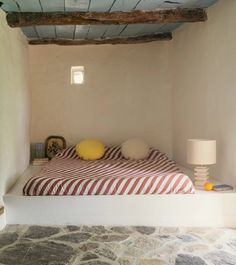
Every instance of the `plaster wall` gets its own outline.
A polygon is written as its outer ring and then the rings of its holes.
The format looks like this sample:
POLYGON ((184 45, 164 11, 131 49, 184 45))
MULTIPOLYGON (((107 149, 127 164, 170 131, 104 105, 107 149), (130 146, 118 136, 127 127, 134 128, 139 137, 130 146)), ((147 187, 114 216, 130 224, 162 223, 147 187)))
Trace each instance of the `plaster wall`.
POLYGON ((236 94, 236 34, 235 30, 236 20, 236 1, 232 0, 221 0, 208 9, 208 19, 205 23, 187 24, 177 30, 173 36, 172 47, 170 55, 170 63, 172 67, 172 91, 173 95, 172 99, 173 105, 172 115, 173 125, 173 154, 176 161, 181 164, 186 165, 186 140, 189 138, 208 138, 217 140, 217 162, 216 166, 212 166, 212 177, 217 178, 227 183, 236 184, 236 158, 235 154, 236 146, 236 106, 235 102, 236 94))
POLYGON ((30 135, 29 131, 30 111, 30 94, 28 84, 28 45, 26 40, 20 30, 16 29, 12 29, 7 26, 4 12, 0 11, 0 205, 1 203, 1 197, 15 181, 19 175, 23 172, 28 165, 29 161, 29 151, 30 135))
POLYGON ((98 138, 110 145, 117 144, 132 137, 138 137, 142 138, 154 146, 171 155, 172 144, 171 96, 171 89, 169 75, 168 53, 170 42, 158 42, 142 45, 114 45, 61 47, 52 45, 48 46, 30 46, 30 57, 32 104, 31 142, 43 142, 48 135, 61 135, 65 137, 69 144, 74 144, 83 138, 98 138), (80 86, 70 86, 70 66, 85 66, 85 83, 80 86))

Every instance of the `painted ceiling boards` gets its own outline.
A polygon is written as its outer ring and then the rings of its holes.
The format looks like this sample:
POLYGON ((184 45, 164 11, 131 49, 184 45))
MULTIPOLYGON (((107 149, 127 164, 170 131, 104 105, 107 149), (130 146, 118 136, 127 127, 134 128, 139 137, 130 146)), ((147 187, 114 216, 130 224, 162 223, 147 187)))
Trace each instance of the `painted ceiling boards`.
MULTIPOLYGON (((173 0, 169 1, 161 0, 0 0, 2 4, 1 8, 7 13, 14 12, 96 12, 109 12, 122 11, 145 10, 153 10, 159 8, 174 8, 178 7, 185 8, 206 8, 214 4, 218 0, 173 0)), ((56 26, 45 26, 23 27, 22 30, 28 39, 68 39, 72 40, 89 39, 98 39, 124 37, 142 36, 145 35, 167 32, 171 32, 181 25, 183 23, 171 23, 167 24, 141 24, 119 25, 78 25, 56 26)))

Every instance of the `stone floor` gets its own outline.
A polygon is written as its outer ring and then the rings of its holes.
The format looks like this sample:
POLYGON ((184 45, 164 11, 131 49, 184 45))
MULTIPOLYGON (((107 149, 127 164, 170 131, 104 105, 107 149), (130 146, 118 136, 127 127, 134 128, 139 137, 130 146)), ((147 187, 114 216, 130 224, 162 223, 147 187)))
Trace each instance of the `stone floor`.
POLYGON ((166 264, 185 265, 236 265, 236 230, 224 229, 205 229, 195 228, 189 229, 150 227, 110 227, 96 226, 92 227, 84 226, 80 227, 76 226, 50 227, 42 226, 29 226, 16 225, 12 226, 7 226, 4 230, 0 232, 0 265, 73 265, 107 265, 111 264, 118 265, 162 265, 166 264))

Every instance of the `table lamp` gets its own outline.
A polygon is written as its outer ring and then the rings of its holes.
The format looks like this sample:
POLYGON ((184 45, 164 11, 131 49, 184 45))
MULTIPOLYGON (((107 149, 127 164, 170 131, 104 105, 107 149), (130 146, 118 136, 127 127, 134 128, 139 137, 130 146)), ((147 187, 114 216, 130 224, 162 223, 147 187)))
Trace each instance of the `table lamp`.
POLYGON ((200 139, 190 139, 188 140, 187 141, 187 163, 190 164, 195 165, 194 172, 195 180, 194 184, 196 188, 198 188, 202 189, 204 185, 207 181, 209 178, 209 170, 208 165, 211 165, 216 163, 216 141, 214 140, 200 139))

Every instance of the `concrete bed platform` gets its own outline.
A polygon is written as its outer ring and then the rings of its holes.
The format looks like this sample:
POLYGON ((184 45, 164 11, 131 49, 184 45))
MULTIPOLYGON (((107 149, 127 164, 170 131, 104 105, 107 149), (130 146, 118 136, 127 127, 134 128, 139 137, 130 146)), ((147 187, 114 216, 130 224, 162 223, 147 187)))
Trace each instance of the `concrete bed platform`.
POLYGON ((40 170, 41 166, 30 166, 24 173, 14 186, 3 198, 5 206, 7 224, 70 225, 132 225, 162 226, 169 227, 174 227, 178 226, 183 227, 236 227, 236 190, 228 192, 214 192, 196 191, 196 194, 178 195, 173 194, 167 195, 145 195, 113 196, 22 196, 23 187, 29 177, 33 174, 40 170))

